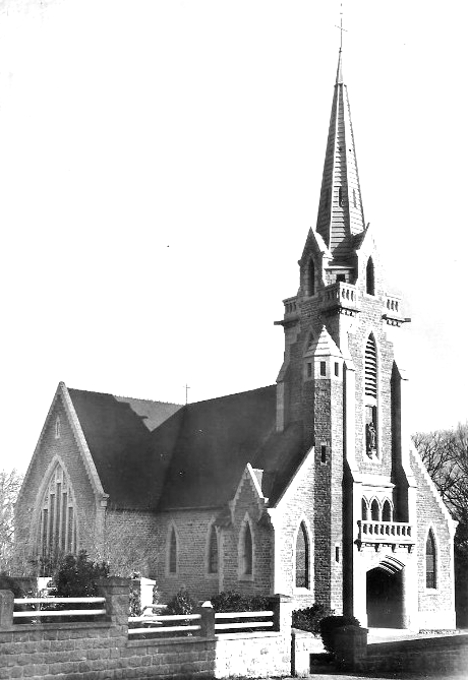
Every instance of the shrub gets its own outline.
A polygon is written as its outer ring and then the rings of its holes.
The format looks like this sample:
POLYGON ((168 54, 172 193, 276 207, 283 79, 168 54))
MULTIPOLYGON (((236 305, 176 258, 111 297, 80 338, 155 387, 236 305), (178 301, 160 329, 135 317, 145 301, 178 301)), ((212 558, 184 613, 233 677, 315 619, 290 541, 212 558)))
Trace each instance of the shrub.
POLYGON ((0 590, 9 590, 13 592, 15 598, 20 598, 24 596, 23 590, 19 584, 11 577, 5 572, 0 572, 0 590))
POLYGON ((133 579, 130 581, 129 598, 129 616, 134 617, 140 616, 141 612, 141 585, 139 579, 133 579))
POLYGON ((257 611, 262 611, 269 610, 271 606, 270 598, 262 596, 243 596, 235 591, 224 591, 210 598, 213 608, 217 612, 234 612, 257 611))
POLYGON ((169 615, 187 615, 192 613, 196 605, 197 604, 193 601, 188 592, 183 586, 169 602, 167 606, 166 613, 169 615))
POLYGON ((334 611, 320 604, 314 604, 310 607, 293 611, 292 616, 292 626, 296 628, 314 633, 316 635, 320 635, 320 623, 323 618, 332 616, 334 611))
POLYGON ((95 596, 97 592, 96 580, 109 576, 109 567, 104 563, 95 563, 90 560, 86 551, 82 550, 77 555, 68 554, 63 557, 59 564, 57 569, 52 578, 53 588, 51 595, 55 597, 82 597, 95 596))
POLYGON ((337 629, 346 626, 355 626, 360 627, 360 623, 354 616, 329 616, 322 619, 320 623, 320 630, 324 648, 330 653, 334 653, 334 634, 337 629))

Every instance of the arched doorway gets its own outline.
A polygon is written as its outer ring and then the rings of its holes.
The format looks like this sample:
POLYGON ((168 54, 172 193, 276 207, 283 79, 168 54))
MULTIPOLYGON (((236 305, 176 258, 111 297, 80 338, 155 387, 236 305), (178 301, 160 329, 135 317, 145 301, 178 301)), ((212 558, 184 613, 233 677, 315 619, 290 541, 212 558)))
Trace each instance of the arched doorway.
POLYGON ((380 628, 404 628, 403 585, 402 570, 405 566, 394 558, 389 557, 384 559, 377 567, 368 571, 366 581, 368 626, 380 628))

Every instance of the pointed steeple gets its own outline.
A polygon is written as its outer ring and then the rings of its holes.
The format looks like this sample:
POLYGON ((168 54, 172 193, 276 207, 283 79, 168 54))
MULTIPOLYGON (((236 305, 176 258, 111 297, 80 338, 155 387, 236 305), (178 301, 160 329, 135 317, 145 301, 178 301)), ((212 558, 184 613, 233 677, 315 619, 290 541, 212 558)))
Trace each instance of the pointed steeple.
POLYGON ((340 46, 336 79, 323 174, 316 229, 331 252, 334 263, 346 263, 352 248, 352 236, 364 231, 365 227, 355 150, 347 88, 343 81, 342 70, 342 51, 340 46))

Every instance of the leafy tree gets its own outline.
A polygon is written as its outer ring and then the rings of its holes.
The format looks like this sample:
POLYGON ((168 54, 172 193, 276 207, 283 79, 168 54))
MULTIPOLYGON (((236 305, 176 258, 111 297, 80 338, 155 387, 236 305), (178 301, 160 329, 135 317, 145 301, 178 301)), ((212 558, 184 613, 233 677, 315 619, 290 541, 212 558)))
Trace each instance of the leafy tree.
POLYGON ((22 482, 22 476, 14 469, 10 471, 4 470, 0 471, 0 571, 10 572, 11 568, 13 550, 14 534, 14 509, 17 498, 22 482))

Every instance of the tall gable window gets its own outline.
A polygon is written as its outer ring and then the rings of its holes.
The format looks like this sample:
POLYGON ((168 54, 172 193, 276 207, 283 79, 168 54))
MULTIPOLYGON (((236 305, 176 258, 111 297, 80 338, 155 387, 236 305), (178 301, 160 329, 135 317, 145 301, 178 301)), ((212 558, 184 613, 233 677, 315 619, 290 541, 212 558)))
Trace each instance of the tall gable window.
POLYGON ((371 257, 368 258, 366 269, 366 293, 373 296, 375 295, 375 278, 374 265, 371 257))
POLYGON ((61 424, 60 417, 58 416, 56 417, 55 426, 55 437, 56 439, 60 438, 61 434, 61 424))
POLYGON ((250 576, 253 574, 253 544, 251 530, 247 520, 245 523, 241 541, 241 561, 240 565, 241 571, 241 575, 250 576))
POLYGON ((433 589, 437 587, 436 570, 436 546, 434 536, 432 530, 430 530, 427 537, 426 544, 425 552, 426 570, 426 588, 431 588, 433 589))
POLYGON ((42 500, 40 523, 40 551, 43 557, 54 558, 66 552, 71 553, 76 552, 76 516, 72 490, 69 479, 61 465, 57 463, 51 475, 42 500))
POLYGON ((364 389, 365 395, 365 446, 367 455, 372 458, 377 454, 377 398, 378 394, 377 383, 378 374, 377 369, 377 350, 375 340, 373 334, 369 334, 365 349, 364 366, 364 379, 365 385, 364 389))
POLYGON ((217 537, 216 527, 212 524, 210 528, 208 548, 208 573, 213 574, 217 574, 219 570, 218 535, 217 537))
POLYGON ((296 541, 296 554, 295 577, 295 586, 298 588, 309 588, 309 564, 310 558, 309 543, 306 528, 303 521, 300 525, 296 541))
POLYGON ((178 545, 176 531, 173 525, 170 530, 169 542, 168 551, 168 570, 169 574, 177 574, 178 552, 178 545))

